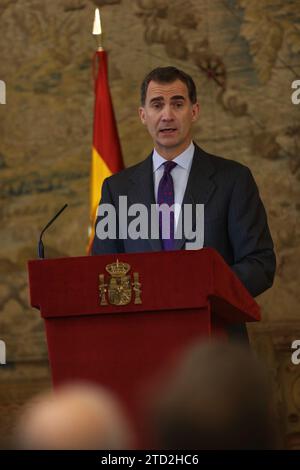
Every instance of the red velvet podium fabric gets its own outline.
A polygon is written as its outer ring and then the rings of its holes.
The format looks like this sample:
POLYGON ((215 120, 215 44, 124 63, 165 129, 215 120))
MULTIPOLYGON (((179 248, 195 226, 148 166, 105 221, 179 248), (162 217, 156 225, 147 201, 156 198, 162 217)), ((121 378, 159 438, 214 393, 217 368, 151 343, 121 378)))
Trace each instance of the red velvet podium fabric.
POLYGON ((134 420, 138 412, 139 397, 147 383, 186 347, 200 338, 215 335, 225 335, 224 326, 229 323, 260 320, 260 312, 257 304, 217 252, 209 248, 202 250, 109 255, 101 256, 28 261, 31 305, 39 309, 45 321, 49 358, 54 385, 73 380, 87 380, 102 384, 114 392, 123 402, 134 420), (106 273, 105 266, 117 260, 131 264, 131 273, 138 272, 142 286, 141 305, 130 304, 123 306, 101 306, 99 296, 99 274, 106 273))

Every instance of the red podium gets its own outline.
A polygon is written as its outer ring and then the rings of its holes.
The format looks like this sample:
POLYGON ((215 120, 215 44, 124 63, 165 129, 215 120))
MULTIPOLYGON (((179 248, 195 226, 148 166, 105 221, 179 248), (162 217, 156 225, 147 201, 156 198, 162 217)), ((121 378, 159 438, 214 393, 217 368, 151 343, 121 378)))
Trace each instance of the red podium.
POLYGON ((136 418, 139 395, 150 379, 179 354, 185 347, 201 338, 216 335, 226 336, 226 324, 260 320, 259 306, 217 252, 209 247, 198 251, 180 251, 124 254, 28 261, 31 306, 39 308, 45 323, 53 385, 75 380, 86 380, 102 384, 114 392, 127 408, 132 418, 136 418))

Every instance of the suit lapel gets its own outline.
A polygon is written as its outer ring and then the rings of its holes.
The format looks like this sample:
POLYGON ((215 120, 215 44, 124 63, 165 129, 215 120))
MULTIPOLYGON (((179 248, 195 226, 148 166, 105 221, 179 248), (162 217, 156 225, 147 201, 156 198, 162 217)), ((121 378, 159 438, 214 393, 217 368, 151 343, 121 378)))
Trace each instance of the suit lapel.
MULTIPOLYGON (((208 154, 207 154, 195 144, 195 148, 192 165, 183 199, 182 205, 183 215, 184 213, 184 204, 191 204, 195 210, 195 204, 206 204, 210 198, 216 186, 212 178, 211 177, 215 171, 210 158, 208 154)), ((182 249, 186 241, 186 238, 183 233, 182 237, 175 240, 174 250, 182 249)), ((195 217, 193 217, 193 230, 195 230, 195 217)))
MULTIPOLYGON (((150 230, 151 205, 156 204, 155 200, 154 191, 153 172, 152 152, 141 164, 131 178, 131 186, 128 192, 128 204, 133 204, 137 203, 142 204, 146 206, 148 210, 148 226, 150 230)), ((152 239, 149 236, 149 239, 144 241, 149 243, 151 247, 152 251, 161 251, 162 247, 160 239, 152 239)))

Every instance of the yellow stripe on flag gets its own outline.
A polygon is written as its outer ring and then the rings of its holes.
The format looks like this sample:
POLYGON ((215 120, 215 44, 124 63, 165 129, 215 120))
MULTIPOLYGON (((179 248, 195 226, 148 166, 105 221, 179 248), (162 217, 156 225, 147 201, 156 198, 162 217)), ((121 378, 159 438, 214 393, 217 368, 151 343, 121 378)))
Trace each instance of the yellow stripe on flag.
MULTIPOLYGON (((92 153, 90 185, 91 190, 90 193, 90 225, 92 233, 90 235, 89 239, 91 244, 94 238, 94 230, 97 212, 98 205, 100 200, 103 181, 108 177, 112 175, 112 173, 105 162, 101 156, 93 146, 92 153)), ((87 249, 90 250, 91 246, 87 249)))
POLYGON ((93 146, 92 153, 92 157, 91 180, 91 192, 90 196, 91 198, 90 202, 91 212, 91 220, 95 222, 95 216, 98 205, 100 200, 101 192, 102 185, 104 180, 108 177, 112 175, 112 173, 105 162, 101 156, 93 146))

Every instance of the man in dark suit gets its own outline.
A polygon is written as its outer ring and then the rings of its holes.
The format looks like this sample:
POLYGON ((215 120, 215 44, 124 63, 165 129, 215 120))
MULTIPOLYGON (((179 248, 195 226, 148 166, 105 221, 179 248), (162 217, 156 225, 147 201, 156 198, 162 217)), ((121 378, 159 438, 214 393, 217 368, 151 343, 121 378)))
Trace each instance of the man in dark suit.
MULTIPOLYGON (((185 204, 190 204, 193 209, 191 225, 194 232, 197 231, 195 208, 204 205, 204 234, 203 247, 214 247, 222 256, 253 296, 257 296, 272 285, 276 266, 276 262, 271 235, 268 227, 266 213, 250 170, 242 164, 206 153, 192 141, 192 124, 197 120, 199 112, 195 85, 191 77, 174 67, 163 67, 155 69, 146 76, 141 88, 141 105, 139 112, 142 123, 146 126, 154 142, 154 150, 144 161, 105 180, 102 189, 102 196, 99 208, 104 204, 112 204, 116 211, 116 233, 123 232, 125 227, 120 227, 120 221, 124 215, 119 209, 119 196, 126 196, 128 206, 138 203, 149 209, 151 205, 175 205, 175 212, 170 216, 170 230, 166 240, 162 237, 161 222, 159 227, 160 239, 151 238, 150 234, 143 238, 113 238, 99 239, 97 228, 101 215, 96 222, 96 235, 93 243, 92 254, 156 251, 164 249, 184 249, 187 243, 186 234, 176 239, 174 234, 182 220, 176 207, 183 207, 183 220, 185 204)), ((149 228, 152 221, 149 213, 149 228)))

